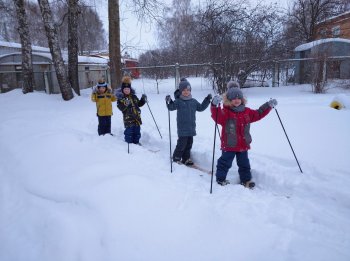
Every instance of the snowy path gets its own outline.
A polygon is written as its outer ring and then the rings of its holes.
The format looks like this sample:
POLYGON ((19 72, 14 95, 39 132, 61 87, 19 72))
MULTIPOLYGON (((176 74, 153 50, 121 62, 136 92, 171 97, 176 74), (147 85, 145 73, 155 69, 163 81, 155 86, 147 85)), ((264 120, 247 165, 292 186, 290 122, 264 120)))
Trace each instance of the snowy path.
MULTIPOLYGON (((115 109, 112 126, 115 136, 97 137, 96 132, 96 119, 87 93, 71 102, 63 102, 59 96, 46 96, 42 94, 33 94, 22 96, 13 104, 13 98, 19 91, 0 96, 1 107, 0 146, 0 241, 0 260, 51 260, 55 261, 84 260, 242 260, 325 260, 347 261, 350 257, 350 193, 348 189, 350 177, 346 164, 339 159, 334 159, 339 165, 326 167, 308 156, 299 153, 303 174, 299 172, 298 167, 288 147, 279 154, 273 153, 275 146, 286 146, 284 139, 282 144, 271 144, 268 150, 261 150, 266 139, 283 136, 276 120, 271 117, 257 127, 261 131, 254 133, 255 148, 249 153, 257 188, 252 191, 238 185, 237 169, 234 163, 228 177, 232 184, 222 187, 213 183, 213 194, 209 193, 211 177, 193 169, 174 164, 174 171, 170 174, 167 120, 163 97, 149 96, 163 136, 161 140, 146 108, 143 108, 142 146, 130 146, 130 155, 122 138, 123 129, 119 112, 115 109), (11 112, 5 111, 9 106, 14 106, 11 112), (148 150, 160 150, 155 153, 148 150)), ((211 169, 213 125, 206 112, 198 115, 197 129, 199 135, 195 139, 192 158, 200 165, 207 169, 211 169)), ((290 126, 298 152, 309 150, 299 145, 309 137, 297 136, 290 126)), ((338 118, 332 116, 332 121, 339 125, 349 115, 348 111, 338 118)), ((173 120, 172 141, 174 147, 176 142, 176 128, 173 120)), ((252 92, 252 103, 260 104, 260 98, 255 98, 252 92)), ((337 151, 342 156, 348 152, 348 147, 337 151)), ((305 115, 305 119, 299 115, 299 120, 306 123, 309 115, 305 115)), ((300 97, 301 109, 307 99, 300 97)), ((288 103, 282 112, 288 116, 288 103)), ((217 141, 216 160, 220 153, 217 141)), ((294 107, 289 115, 298 114, 294 107)), ((343 134, 344 145, 350 144, 343 134)), ((335 156, 331 154, 327 157, 332 161, 335 156)), ((339 133, 348 133, 349 127, 339 133)))

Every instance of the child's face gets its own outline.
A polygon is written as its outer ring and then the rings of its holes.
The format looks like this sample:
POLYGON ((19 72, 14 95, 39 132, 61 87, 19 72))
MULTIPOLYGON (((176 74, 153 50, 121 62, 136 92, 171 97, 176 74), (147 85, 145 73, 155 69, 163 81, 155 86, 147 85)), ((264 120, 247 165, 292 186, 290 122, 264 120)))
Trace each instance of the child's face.
POLYGON ((242 100, 239 98, 234 98, 234 99, 230 101, 230 105, 236 107, 237 107, 242 104, 242 100))
POLYGON ((191 94, 191 90, 187 88, 185 88, 182 92, 181 94, 186 97, 190 95, 191 94))
POLYGON ((106 91, 106 87, 99 87, 98 90, 99 93, 104 93, 106 91))
POLYGON ((129 95, 131 91, 131 89, 129 88, 124 88, 123 91, 125 95, 129 95))

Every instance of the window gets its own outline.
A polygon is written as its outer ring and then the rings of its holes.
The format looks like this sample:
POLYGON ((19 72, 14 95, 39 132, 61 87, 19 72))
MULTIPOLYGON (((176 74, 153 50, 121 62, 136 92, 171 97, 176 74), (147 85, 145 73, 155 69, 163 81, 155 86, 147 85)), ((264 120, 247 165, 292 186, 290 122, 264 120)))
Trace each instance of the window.
POLYGON ((339 25, 332 28, 332 33, 333 37, 339 37, 340 35, 340 26, 339 25))
POLYGON ((326 38, 327 36, 327 32, 326 28, 321 28, 319 32, 319 34, 321 37, 322 38, 326 38))

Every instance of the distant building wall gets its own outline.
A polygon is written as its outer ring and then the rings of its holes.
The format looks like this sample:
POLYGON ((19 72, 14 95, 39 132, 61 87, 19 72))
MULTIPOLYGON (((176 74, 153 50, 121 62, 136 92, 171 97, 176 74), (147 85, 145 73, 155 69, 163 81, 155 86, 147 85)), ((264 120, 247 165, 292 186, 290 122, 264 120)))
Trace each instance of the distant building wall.
POLYGON ((316 31, 314 39, 315 40, 327 38, 339 38, 350 39, 350 12, 347 12, 340 15, 333 17, 330 18, 324 21, 317 24, 316 27, 316 31))
MULTIPOLYGON (((22 62, 21 45, 16 43, 0 42, 0 82, 1 92, 17 88, 21 88, 23 84, 22 67, 22 62)), ((48 48, 34 47, 32 57, 34 75, 36 86, 35 90, 40 91, 45 91, 48 93, 60 93, 60 90, 57 79, 50 52, 48 48), (39 51, 34 53, 34 49, 39 51)), ((99 79, 103 77, 108 81, 109 78, 107 60, 102 58, 78 56, 78 71, 79 85, 81 89, 88 88, 96 85, 99 79)), ((67 60, 67 54, 63 54, 65 60, 67 60)))

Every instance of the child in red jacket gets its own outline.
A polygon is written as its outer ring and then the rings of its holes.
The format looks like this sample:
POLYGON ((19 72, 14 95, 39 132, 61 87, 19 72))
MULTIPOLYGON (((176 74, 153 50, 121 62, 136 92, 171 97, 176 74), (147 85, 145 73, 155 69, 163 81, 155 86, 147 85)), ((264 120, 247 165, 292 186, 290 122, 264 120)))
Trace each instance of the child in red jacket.
POLYGON ((253 110, 245 106, 246 102, 242 92, 239 88, 239 83, 231 81, 227 84, 228 88, 227 92, 223 96, 223 109, 219 105, 222 99, 221 96, 216 95, 213 99, 211 109, 211 116, 218 124, 222 125, 221 140, 221 146, 222 154, 217 162, 216 179, 217 183, 223 186, 230 183, 226 179, 227 174, 232 165, 233 159, 236 157, 241 184, 249 188, 253 188, 256 184, 251 180, 252 178, 250 164, 248 156, 248 152, 252 139, 249 131, 251 123, 259 120, 266 116, 277 103, 276 99, 271 99, 270 101, 265 103, 257 110, 253 110))

